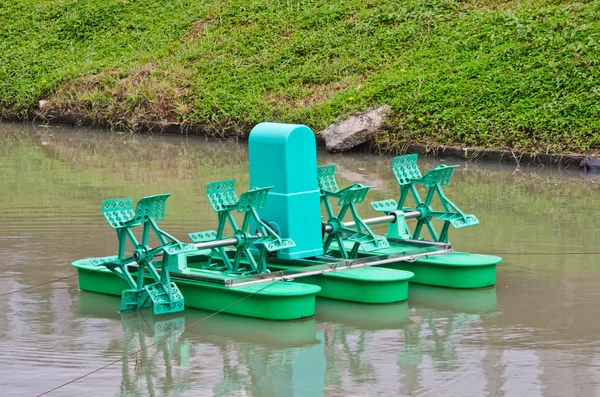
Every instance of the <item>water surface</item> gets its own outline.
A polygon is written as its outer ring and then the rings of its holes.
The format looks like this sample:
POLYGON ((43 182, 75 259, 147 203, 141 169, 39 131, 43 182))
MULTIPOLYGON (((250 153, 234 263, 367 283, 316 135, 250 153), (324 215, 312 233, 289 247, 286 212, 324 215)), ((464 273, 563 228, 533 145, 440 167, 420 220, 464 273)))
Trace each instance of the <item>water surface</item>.
MULTIPOLYGON (((478 291, 458 291, 428 287, 411 287, 408 303, 378 307, 319 300, 316 319, 300 322, 270 322, 219 314, 206 319, 210 313, 193 310, 166 316, 155 316, 149 312, 118 314, 119 298, 78 291, 76 276, 40 286, 44 282, 74 275, 69 262, 81 258, 116 254, 116 236, 102 218, 100 205, 103 199, 172 193, 162 228, 183 240, 188 232, 213 229, 217 221, 204 196, 207 182, 236 178, 238 193, 248 188, 247 149, 243 143, 213 141, 197 138, 130 135, 64 128, 0 124, 0 321, 0 388, 3 396, 38 395, 113 362, 108 367, 61 388, 49 395, 166 396, 339 396, 391 395, 408 396, 600 396, 600 265, 598 239, 600 178, 570 170, 462 162, 447 160, 445 164, 460 164, 445 192, 462 210, 478 215, 481 225, 451 232, 450 236, 456 250, 502 255, 497 287, 478 291)), ((364 183, 376 186, 369 194, 370 201, 398 197, 398 188, 390 170, 391 157, 360 154, 329 155, 319 151, 319 164, 337 163, 339 184, 364 183)), ((419 161, 423 171, 435 166, 438 162, 419 161)), ((365 205, 360 210, 365 216, 374 215, 365 205)))

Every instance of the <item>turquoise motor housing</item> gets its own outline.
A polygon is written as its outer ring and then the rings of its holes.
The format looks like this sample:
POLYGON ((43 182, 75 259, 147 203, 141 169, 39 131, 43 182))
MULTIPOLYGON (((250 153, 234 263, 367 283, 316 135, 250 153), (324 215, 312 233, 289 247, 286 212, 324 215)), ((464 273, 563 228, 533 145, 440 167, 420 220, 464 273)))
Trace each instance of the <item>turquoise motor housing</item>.
POLYGON ((280 236, 293 239, 295 247, 279 251, 278 257, 284 259, 299 259, 323 254, 320 206, 320 196, 317 181, 317 173, 316 144, 315 135, 309 127, 302 125, 285 124, 264 122, 254 126, 249 137, 249 155, 250 187, 273 187, 269 192, 265 208, 258 211, 261 219, 276 224, 280 236))

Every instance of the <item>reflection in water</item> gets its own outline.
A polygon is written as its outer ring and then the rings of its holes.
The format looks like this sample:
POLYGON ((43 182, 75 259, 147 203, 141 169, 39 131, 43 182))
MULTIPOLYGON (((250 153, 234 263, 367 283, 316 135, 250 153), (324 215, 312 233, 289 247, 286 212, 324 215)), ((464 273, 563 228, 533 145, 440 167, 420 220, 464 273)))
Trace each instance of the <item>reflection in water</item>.
POLYGON ((318 321, 340 323, 363 329, 395 329, 400 328, 410 323, 408 304, 405 302, 397 304, 375 305, 354 303, 325 299, 318 299, 317 304, 316 317, 318 321))
POLYGON ((209 312, 190 310, 177 314, 156 316, 149 310, 136 313, 116 313, 113 308, 120 298, 81 291, 79 302, 79 317, 110 318, 121 321, 123 333, 115 336, 111 344, 123 346, 122 377, 121 389, 125 395, 138 394, 160 395, 197 389, 198 385, 191 381, 198 372, 208 371, 215 382, 209 386, 215 395, 228 396, 240 391, 248 391, 262 395, 302 395, 305 391, 317 396, 323 388, 322 378, 324 370, 322 337, 316 330, 314 320, 295 322, 274 322, 221 314, 212 317, 209 312), (300 380, 308 376, 313 380, 307 383, 300 380), (275 383, 270 379, 279 379, 275 383))
POLYGON ((465 290, 435 287, 426 285, 409 284, 409 293, 411 305, 417 308, 427 308, 439 310, 490 315, 492 313, 496 314, 497 306, 496 287, 472 290, 465 290))
MULTIPOLYGON (((273 347, 298 347, 321 343, 315 338, 316 326, 315 320, 291 321, 271 321, 249 318, 221 313, 212 317, 212 312, 194 309, 185 311, 182 315, 189 328, 184 331, 188 338, 193 338, 198 341, 220 341, 227 338, 232 338, 238 341, 248 343, 273 347)), ((119 297, 80 291, 79 302, 79 315, 118 319, 124 319, 125 313, 117 313, 115 309, 120 301, 119 297)), ((155 316, 151 311, 143 311, 144 313, 149 312, 143 318, 157 322, 169 317, 164 315, 155 316)))
MULTIPOLYGON (((366 306, 319 300, 316 320, 296 323, 267 322, 220 314, 197 323, 209 314, 191 309, 178 316, 155 318, 149 311, 125 316, 117 314, 118 298, 80 292, 74 278, 8 295, 0 303, 0 385, 4 395, 34 395, 62 384, 149 345, 148 349, 64 388, 57 395, 199 395, 308 396, 329 395, 484 396, 600 396, 600 312, 595 305, 600 298, 600 256, 564 254, 565 252, 596 252, 600 214, 597 208, 600 183, 576 171, 523 167, 515 173, 513 166, 461 163, 445 193, 465 211, 475 213, 482 222, 477 227, 451 232, 450 239, 458 250, 488 253, 499 252, 530 253, 506 255, 498 270, 497 287, 478 291, 458 291, 411 285, 408 303, 386 306, 366 306)), ((235 178, 243 189, 248 187, 246 147, 242 144, 159 136, 129 136, 59 128, 32 129, 18 125, 0 125, 0 294, 70 275, 72 259, 115 254, 115 234, 104 222, 99 208, 103 198, 134 197, 170 192, 167 216, 161 227, 187 242, 186 232, 213 228, 217 221, 203 195, 208 182, 235 178)), ((398 196, 398 188, 390 171, 390 158, 360 154, 331 155, 319 153, 319 164, 338 163, 340 185, 366 181, 378 186, 369 193, 369 202, 398 196)), ((374 215, 367 202, 358 209, 366 216, 374 215)), ((422 160, 423 171, 436 164, 422 160)))
MULTIPOLYGON (((496 303, 496 292, 494 288, 466 291, 416 285, 410 287, 410 320, 407 304, 378 306, 357 305, 340 302, 321 300, 317 307, 317 318, 325 329, 327 362, 336 364, 327 370, 326 394, 344 394, 344 390, 352 390, 361 395, 370 395, 373 383, 378 384, 378 390, 384 394, 417 395, 424 394, 445 395, 445 389, 438 389, 431 381, 440 375, 423 376, 428 370, 440 374, 451 373, 455 375, 474 370, 472 362, 465 367, 459 349, 465 333, 471 333, 482 325, 485 318, 499 314, 496 303)), ((489 383, 485 374, 471 381, 472 395, 482 395, 485 383, 489 383)), ((460 395, 469 395, 470 391, 465 391, 463 386, 454 390, 460 395)))
POLYGON ((180 341, 180 336, 185 327, 185 317, 178 317, 157 321, 149 311, 138 313, 129 313, 121 317, 123 326, 124 342, 122 369, 121 390, 126 391, 126 395, 164 395, 171 389, 184 390, 190 387, 184 374, 173 374, 173 363, 177 366, 186 366, 189 362, 190 344, 180 341), (155 383, 155 379, 165 379, 155 383), (148 346, 154 347, 149 351, 148 346))

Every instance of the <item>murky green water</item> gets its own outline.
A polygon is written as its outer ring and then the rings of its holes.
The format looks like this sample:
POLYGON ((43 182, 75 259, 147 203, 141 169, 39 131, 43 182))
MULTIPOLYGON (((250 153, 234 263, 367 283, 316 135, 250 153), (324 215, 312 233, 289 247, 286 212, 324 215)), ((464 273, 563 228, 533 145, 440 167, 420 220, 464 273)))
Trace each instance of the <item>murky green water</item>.
MULTIPOLYGON (((529 167, 517 171, 511 166, 462 163, 445 192, 456 204, 480 217, 481 226, 451 232, 451 240, 459 250, 503 255, 504 263, 499 266, 497 288, 478 291, 459 291, 420 287, 411 288, 408 304, 375 307, 320 300, 315 320, 286 323, 268 322, 220 314, 190 326, 210 313, 192 310, 174 316, 153 316, 150 312, 118 314, 119 298, 78 291, 76 277, 12 293, 6 293, 75 274, 69 263, 78 258, 115 254, 117 238, 101 216, 100 204, 103 199, 172 192, 163 228, 183 240, 188 232, 212 228, 217 222, 203 195, 207 182, 230 178, 237 179, 240 191, 248 186, 246 145, 171 137, 120 136, 90 131, 0 124, 0 388, 2 396, 38 395, 111 363, 105 368, 55 391, 49 395, 254 396, 389 396, 600 396, 600 259, 598 241, 600 179, 574 171, 529 167), (146 346, 142 352, 120 359, 146 346), (169 339, 165 336, 184 329, 169 339)), ((319 152, 319 163, 336 162, 340 184, 367 183, 378 187, 370 193, 370 201, 397 197, 398 191, 389 169, 391 158, 359 154, 333 156, 319 152)), ((435 164, 423 161, 421 167, 427 169, 435 164)), ((362 213, 372 215, 365 206, 362 213)))

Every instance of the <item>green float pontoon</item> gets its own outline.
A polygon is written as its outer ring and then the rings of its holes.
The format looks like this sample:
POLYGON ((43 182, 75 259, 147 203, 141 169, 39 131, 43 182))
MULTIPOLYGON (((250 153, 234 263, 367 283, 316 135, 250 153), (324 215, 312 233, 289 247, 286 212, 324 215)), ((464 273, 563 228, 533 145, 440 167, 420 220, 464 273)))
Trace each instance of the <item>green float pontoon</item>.
MULTIPOLYGON (((204 270, 190 269, 189 279, 179 278, 175 275, 171 276, 175 281, 181 296, 185 296, 185 307, 213 311, 218 311, 225 308, 225 313, 272 320, 295 320, 314 317, 315 311, 315 294, 319 292, 319 287, 313 285, 300 283, 274 283, 266 285, 249 285, 236 288, 227 288, 224 284, 225 277, 217 272, 204 270), (224 281, 220 285, 213 282, 206 282, 198 281, 193 278, 220 279, 224 281), (239 302, 234 303, 248 296, 249 297, 239 302)), ((98 268, 92 264, 90 259, 75 261, 73 265, 78 271, 79 285, 81 290, 114 295, 120 295, 130 287, 128 283, 106 269, 98 268)), ((147 275, 144 281, 150 281, 152 277, 147 275)), ((162 314, 156 310, 154 314, 162 314)), ((128 311, 122 307, 121 311, 128 311)))
POLYGON ((340 190, 334 177, 335 165, 316 168, 315 136, 307 126, 263 123, 253 129, 249 142, 251 186, 257 186, 237 197, 234 180, 209 183, 206 193, 211 207, 218 215, 218 229, 189 233, 192 244, 181 242, 158 227, 157 222, 163 219, 168 194, 141 198, 134 212, 131 198, 103 201, 103 215, 111 227, 116 230, 119 246, 116 256, 75 261, 81 289, 108 294, 121 295, 121 311, 136 311, 151 306, 156 314, 177 312, 189 307, 273 320, 293 320, 313 317, 315 309, 315 296, 360 303, 387 304, 408 300, 408 281, 455 288, 478 288, 495 285, 495 266, 501 259, 497 257, 454 252, 448 241, 448 226, 459 228, 478 224, 476 216, 462 213, 443 193, 442 186, 449 182, 453 167, 438 166, 422 177, 416 163, 416 155, 397 157, 393 162, 393 170, 400 185, 400 201, 386 200, 370 204, 384 216, 362 220, 355 206, 365 200, 370 186, 356 184, 340 190), (373 234, 369 224, 388 223, 388 232, 385 237, 373 234), (444 224, 439 235, 431 222, 434 216, 444 224), (421 200, 415 185, 422 185, 427 191, 425 200, 421 200), (432 204, 433 197, 438 197, 443 209, 434 211, 432 204), (409 192, 415 203, 414 210, 404 205, 409 192), (150 234, 154 234, 160 243, 152 249, 149 245, 150 234), (420 234, 424 226, 433 239, 425 242, 420 234), (409 229, 406 220, 414 218, 417 222, 413 230, 409 229), (133 247, 131 256, 125 255, 127 242, 133 247), (139 241, 132 231, 138 227, 142 229, 139 241), (332 199, 338 200, 339 211, 333 211, 332 199), (321 204, 327 218, 322 222, 321 204), (353 221, 343 221, 349 213, 353 221), (225 237, 226 230, 233 233, 225 237))
MULTIPOLYGON (((426 255, 413 261, 396 261, 382 265, 386 268, 411 272, 415 275, 409 281, 413 283, 452 288, 467 289, 492 287, 496 284, 496 266, 502 259, 496 256, 480 254, 475 254, 452 251, 450 243, 442 246, 423 241, 400 240, 388 237, 389 247, 377 251, 376 255, 404 255, 412 253, 436 252, 441 247, 447 247, 448 251, 442 255, 438 254, 430 256, 426 255)), ((374 254, 358 251, 358 258, 372 257, 374 254)), ((332 255, 340 255, 337 245, 334 243, 332 255)), ((346 251, 351 248, 352 243, 344 242, 346 251)))

